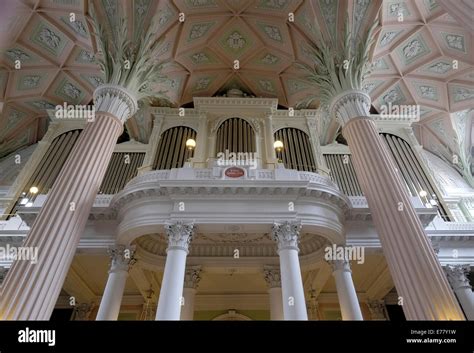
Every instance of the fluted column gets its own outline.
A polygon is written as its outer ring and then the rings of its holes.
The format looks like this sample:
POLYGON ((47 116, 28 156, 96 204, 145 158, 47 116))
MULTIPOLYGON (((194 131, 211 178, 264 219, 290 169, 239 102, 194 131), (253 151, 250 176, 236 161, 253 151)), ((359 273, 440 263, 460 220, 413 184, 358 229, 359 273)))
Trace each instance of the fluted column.
POLYGON ((281 277, 281 273, 279 268, 272 266, 264 266, 264 277, 269 289, 268 290, 269 295, 270 299, 270 316, 271 320, 284 320, 282 298, 281 277))
POLYGON ((449 265, 444 267, 448 280, 452 287, 460 303, 465 315, 468 320, 474 321, 474 293, 470 284, 467 276, 470 271, 470 265, 449 265))
POLYGON ((95 109, 95 120, 87 124, 74 147, 28 234, 24 246, 37 248, 39 252, 39 262, 35 264, 25 261, 15 261, 5 280, 2 293, 0 310, 1 320, 48 320, 53 310, 76 250, 79 240, 84 229, 92 206, 112 155, 117 140, 123 130, 123 124, 137 109, 137 102, 131 93, 119 86, 104 85, 97 88, 94 93, 95 109))
POLYGON ((107 282, 97 315, 96 320, 117 320, 120 310, 121 303, 130 267, 135 263, 135 259, 133 257, 133 250, 122 245, 116 245, 111 247, 108 252, 111 258, 109 274, 107 282))
POLYGON ((185 273, 183 293, 183 299, 180 320, 193 320, 194 314, 194 307, 196 291, 199 282, 201 278, 200 276, 201 268, 200 266, 192 266, 186 268, 185 273))
POLYGON ((189 244, 193 236, 194 224, 186 224, 179 221, 175 223, 164 226, 168 237, 168 242, 167 255, 162 283, 156 315, 156 320, 179 320, 180 318, 185 273, 186 259, 189 248, 189 244))
POLYGON ((298 255, 299 250, 298 245, 299 232, 301 227, 297 222, 286 222, 280 223, 274 223, 272 230, 272 234, 278 245, 278 252, 280 260, 280 265, 282 289, 283 308, 284 320, 308 320, 300 267, 298 255))
POLYGON ((328 262, 332 268, 337 290, 337 293, 341 310, 342 318, 344 320, 364 320, 361 311, 360 306, 352 278, 349 261, 345 260, 332 260, 328 262))
POLYGON ((369 116, 370 97, 364 92, 354 90, 341 93, 332 100, 330 110, 343 126, 343 133, 348 142, 357 176, 369 205, 371 212, 394 283, 403 301, 403 309, 407 320, 463 320, 464 316, 450 287, 425 233, 422 225, 411 203, 409 196, 387 147, 379 136, 375 123, 369 116))

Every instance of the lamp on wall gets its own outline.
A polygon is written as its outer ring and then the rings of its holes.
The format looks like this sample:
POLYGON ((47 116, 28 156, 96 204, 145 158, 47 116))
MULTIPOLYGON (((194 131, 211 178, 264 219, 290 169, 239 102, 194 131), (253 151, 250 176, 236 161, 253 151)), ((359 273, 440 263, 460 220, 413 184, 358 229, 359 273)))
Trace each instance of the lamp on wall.
POLYGON ((186 146, 189 151, 195 150, 194 149, 196 146, 196 141, 193 139, 188 139, 186 142, 186 146))
POLYGON ((29 190, 30 193, 34 194, 38 193, 39 189, 35 186, 32 186, 29 190))
POLYGON ((427 196, 428 195, 427 191, 426 191, 422 189, 422 190, 419 191, 419 196, 422 202, 424 203, 425 207, 430 208, 432 207, 429 202, 427 196))
MULTIPOLYGON (((186 147, 188 150, 190 155, 195 148, 196 146, 196 141, 193 139, 191 138, 186 141, 186 147)), ((190 167, 191 158, 189 158, 187 159, 187 163, 190 167)))
MULTIPOLYGON (((274 148, 276 152, 277 153, 281 153, 282 151, 284 146, 282 141, 278 140, 277 139, 274 143, 274 148)), ((282 160, 280 159, 278 159, 278 163, 282 163, 282 160)))
POLYGON ((282 141, 278 140, 274 142, 274 148, 278 154, 279 153, 280 153, 283 149, 284 146, 282 141))

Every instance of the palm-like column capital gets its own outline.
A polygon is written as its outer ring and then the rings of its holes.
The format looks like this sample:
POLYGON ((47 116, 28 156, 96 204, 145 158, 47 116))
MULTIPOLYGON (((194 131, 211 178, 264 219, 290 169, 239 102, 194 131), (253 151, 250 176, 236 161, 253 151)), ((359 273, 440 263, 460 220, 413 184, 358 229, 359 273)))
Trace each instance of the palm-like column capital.
POLYGON ((90 11, 98 49, 96 60, 104 76, 105 83, 97 88, 94 93, 94 99, 96 106, 96 110, 112 113, 124 122, 138 110, 138 100, 150 100, 154 98, 162 98, 167 99, 163 91, 151 91, 151 84, 166 78, 162 73, 166 63, 158 60, 158 53, 162 42, 157 35, 157 19, 153 18, 150 25, 144 33, 141 40, 136 43, 129 40, 129 31, 126 20, 122 18, 116 22, 116 26, 111 26, 111 30, 107 32, 97 17, 95 8, 92 6, 90 11), (110 104, 110 99, 115 100, 115 104, 110 104))
POLYGON ((314 62, 313 66, 302 64, 298 65, 307 72, 306 79, 319 89, 319 96, 310 97, 305 101, 300 103, 300 105, 309 104, 317 98, 319 98, 322 108, 330 111, 331 115, 335 115, 341 123, 344 123, 344 118, 338 115, 337 109, 340 105, 336 103, 351 91, 353 98, 362 101, 363 109, 368 105, 367 112, 370 107, 370 98, 363 90, 364 82, 367 76, 371 72, 372 66, 370 59, 370 52, 374 42, 374 31, 378 23, 378 18, 360 40, 351 34, 349 27, 349 21, 347 17, 345 24, 344 35, 344 40, 340 46, 336 46, 324 40, 321 35, 311 47, 311 55, 314 62))

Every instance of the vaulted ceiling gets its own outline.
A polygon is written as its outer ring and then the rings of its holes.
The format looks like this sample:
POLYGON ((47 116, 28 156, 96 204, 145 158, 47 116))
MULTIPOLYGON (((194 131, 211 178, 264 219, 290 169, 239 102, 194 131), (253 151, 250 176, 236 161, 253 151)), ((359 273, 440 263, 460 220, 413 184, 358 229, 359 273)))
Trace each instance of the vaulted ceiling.
MULTIPOLYGON (((249 95, 278 98, 280 105, 290 107, 315 91, 305 80, 303 72, 295 66, 295 62, 311 63, 308 48, 319 28, 325 38, 338 42, 348 12, 353 33, 362 33, 371 24, 378 12, 381 21, 374 56, 377 66, 366 86, 376 108, 383 104, 421 104, 422 119, 416 132, 421 142, 437 154, 453 150, 455 113, 474 106, 474 54, 472 32, 451 16, 435 0, 403 0, 383 1, 355 0, 121 0, 104 0, 97 3, 97 11, 104 24, 113 25, 124 13, 130 26, 136 29, 146 27, 155 14, 159 23, 159 35, 163 38, 159 59, 172 62, 166 71, 169 78, 155 88, 166 90, 171 106, 180 106, 192 102, 192 96, 223 95, 229 88, 238 87, 249 95), (179 13, 184 13, 184 21, 180 22, 179 13)), ((72 104, 89 104, 95 87, 102 83, 102 77, 94 61, 95 44, 91 37, 90 12, 88 0, 18 0, 1 2, 0 49, 3 53, 0 59, 0 156, 41 139, 47 127, 46 110, 65 102, 72 104), (21 68, 15 69, 15 60, 20 60, 21 68), (75 15, 75 21, 71 22, 71 13, 75 15)), ((146 142, 151 129, 151 122, 145 114, 138 113, 126 126, 134 139, 146 142)), ((130 34, 133 41, 141 40, 137 30, 130 34)))

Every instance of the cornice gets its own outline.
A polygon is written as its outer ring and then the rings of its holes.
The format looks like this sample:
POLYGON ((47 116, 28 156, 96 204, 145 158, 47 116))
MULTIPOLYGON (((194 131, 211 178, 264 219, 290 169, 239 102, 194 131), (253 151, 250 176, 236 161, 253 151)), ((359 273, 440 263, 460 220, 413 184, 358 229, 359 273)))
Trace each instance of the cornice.
POLYGON ((263 109, 272 111, 276 111, 278 106, 278 99, 274 98, 251 98, 229 97, 194 97, 193 100, 195 109, 202 111, 211 111, 216 108, 226 107, 228 109, 237 108, 244 109, 248 107, 263 109))

